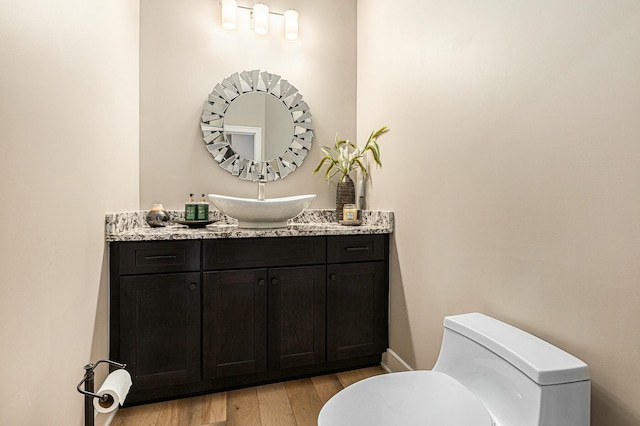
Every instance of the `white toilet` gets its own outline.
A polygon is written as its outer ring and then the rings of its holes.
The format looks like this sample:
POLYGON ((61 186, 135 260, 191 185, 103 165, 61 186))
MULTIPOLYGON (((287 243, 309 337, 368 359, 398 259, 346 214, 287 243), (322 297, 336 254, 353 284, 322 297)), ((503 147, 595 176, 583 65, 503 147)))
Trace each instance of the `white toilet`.
POLYGON ((548 343, 519 329, 479 313, 472 313, 446 317, 444 321, 444 333, 439 357, 432 371, 414 371, 386 374, 369 378, 356 383, 339 392, 325 404, 318 417, 319 426, 543 426, 588 426, 590 422, 590 377, 588 367, 584 362, 548 343))

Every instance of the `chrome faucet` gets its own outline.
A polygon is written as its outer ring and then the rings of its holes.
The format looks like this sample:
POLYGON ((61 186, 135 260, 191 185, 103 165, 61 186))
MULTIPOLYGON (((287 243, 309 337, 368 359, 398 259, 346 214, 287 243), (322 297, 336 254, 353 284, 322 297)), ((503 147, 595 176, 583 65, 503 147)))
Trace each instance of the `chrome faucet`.
POLYGON ((264 174, 260 174, 259 176, 258 174, 258 200, 260 201, 264 201, 265 199, 265 191, 267 180, 265 175, 264 174))

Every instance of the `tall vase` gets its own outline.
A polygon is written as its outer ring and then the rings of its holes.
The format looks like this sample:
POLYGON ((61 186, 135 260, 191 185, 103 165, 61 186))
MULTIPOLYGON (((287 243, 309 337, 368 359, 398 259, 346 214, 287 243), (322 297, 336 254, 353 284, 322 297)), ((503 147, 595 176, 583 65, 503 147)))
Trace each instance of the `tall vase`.
POLYGON ((343 221, 343 209, 345 204, 355 204, 355 185, 352 179, 347 174, 344 179, 337 184, 336 207, 336 221, 343 221))

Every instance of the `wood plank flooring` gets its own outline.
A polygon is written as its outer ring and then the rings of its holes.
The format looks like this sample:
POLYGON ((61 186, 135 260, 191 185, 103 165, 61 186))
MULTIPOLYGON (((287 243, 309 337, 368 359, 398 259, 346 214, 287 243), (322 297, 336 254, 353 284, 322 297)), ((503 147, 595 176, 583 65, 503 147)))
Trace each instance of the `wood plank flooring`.
POLYGON ((323 405, 335 394, 342 389, 365 378, 386 373, 381 367, 378 366, 333 374, 212 394, 121 409, 117 412, 111 426, 316 426, 318 414, 323 405))

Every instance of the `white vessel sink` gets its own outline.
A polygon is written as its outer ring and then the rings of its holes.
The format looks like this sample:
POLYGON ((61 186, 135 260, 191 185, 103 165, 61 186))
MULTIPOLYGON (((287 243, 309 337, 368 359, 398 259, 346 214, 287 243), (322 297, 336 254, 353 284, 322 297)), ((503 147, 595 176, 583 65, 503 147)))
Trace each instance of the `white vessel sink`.
POLYGON ((238 226, 242 228, 279 228, 287 226, 287 220, 297 216, 305 210, 316 196, 315 194, 292 196, 288 197, 267 199, 263 200, 233 197, 215 194, 209 194, 210 201, 223 213, 238 220, 238 226))

